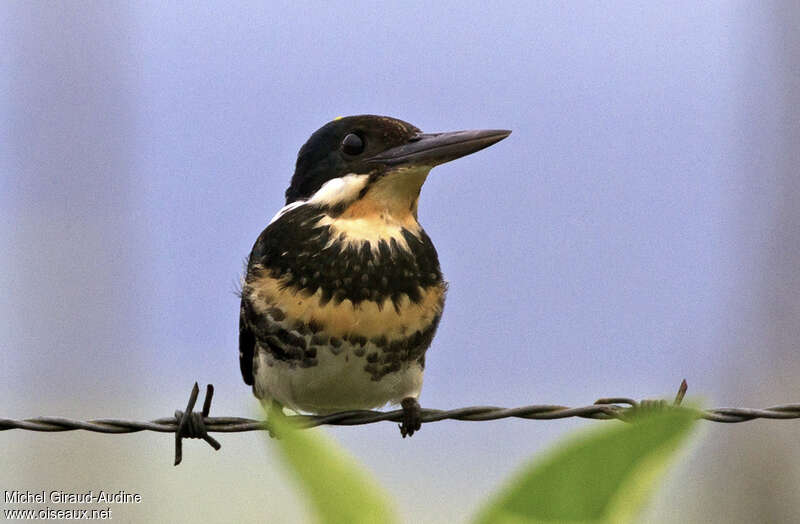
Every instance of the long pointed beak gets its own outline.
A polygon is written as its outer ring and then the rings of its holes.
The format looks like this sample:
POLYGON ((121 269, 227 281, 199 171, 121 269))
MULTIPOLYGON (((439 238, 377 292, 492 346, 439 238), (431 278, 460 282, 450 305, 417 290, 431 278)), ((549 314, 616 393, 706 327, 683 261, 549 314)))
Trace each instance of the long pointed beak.
POLYGON ((369 159, 368 161, 392 166, 404 164, 426 166, 432 167, 470 154, 490 146, 502 140, 511 134, 511 130, 471 130, 441 133, 421 133, 411 138, 408 143, 385 151, 369 159))

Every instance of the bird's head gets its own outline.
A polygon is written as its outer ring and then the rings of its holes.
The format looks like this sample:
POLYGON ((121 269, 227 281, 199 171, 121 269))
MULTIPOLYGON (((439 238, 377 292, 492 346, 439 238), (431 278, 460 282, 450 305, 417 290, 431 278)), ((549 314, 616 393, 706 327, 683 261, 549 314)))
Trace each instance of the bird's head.
POLYGON ((424 133, 409 123, 389 117, 369 115, 340 117, 316 131, 300 150, 290 186, 286 192, 286 203, 305 202, 318 205, 331 215, 340 215, 348 211, 355 215, 373 212, 394 216, 410 213, 415 218, 420 190, 431 168, 487 147, 507 137, 511 131, 503 130, 485 130, 438 133, 424 133))

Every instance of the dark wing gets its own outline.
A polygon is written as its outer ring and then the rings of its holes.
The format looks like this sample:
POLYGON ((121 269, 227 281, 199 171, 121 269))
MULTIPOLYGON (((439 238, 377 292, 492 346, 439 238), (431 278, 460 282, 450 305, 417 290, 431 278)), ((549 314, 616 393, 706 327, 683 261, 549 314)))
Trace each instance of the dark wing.
POLYGON ((239 351, 240 369, 244 382, 248 385, 253 385, 254 381, 253 372, 253 360, 255 349, 255 337, 248 324, 246 316, 246 298, 243 296, 240 307, 239 330, 239 351))
POLYGON ((244 382, 248 385, 254 385, 253 365, 256 348, 256 334, 253 329, 253 325, 259 325, 258 318, 253 318, 256 314, 253 310, 249 297, 249 284, 252 280, 263 268, 262 264, 269 256, 270 250, 266 248, 270 243, 271 233, 275 228, 273 223, 263 230, 257 239, 245 263, 244 276, 242 284, 239 323, 239 351, 240 369, 244 382))
MULTIPOLYGON (((240 368, 245 384, 252 385, 254 381, 253 370, 253 360, 257 343, 280 359, 303 359, 302 352, 305 348, 305 343, 279 326, 275 326, 273 320, 267 315, 257 313, 250 302, 249 291, 249 284, 265 272, 275 275, 281 275, 297 273, 297 269, 308 263, 300 261, 299 254, 317 252, 325 246, 329 238, 326 228, 318 229, 315 224, 321 213, 319 209, 312 206, 302 205, 287 211, 276 220, 269 224, 257 239, 249 256, 243 285, 240 309, 239 340, 240 368)), ((290 281, 289 284, 298 288, 298 284, 290 281)))
POLYGON ((269 258, 275 258, 274 249, 268 249, 274 236, 270 234, 275 230, 274 223, 263 230, 257 239, 246 261, 244 278, 242 283, 239 322, 239 352, 240 368, 243 380, 248 385, 254 385, 253 365, 256 348, 256 333, 253 327, 259 325, 259 320, 250 302, 249 293, 249 284, 263 269, 262 263, 267 262, 269 258))

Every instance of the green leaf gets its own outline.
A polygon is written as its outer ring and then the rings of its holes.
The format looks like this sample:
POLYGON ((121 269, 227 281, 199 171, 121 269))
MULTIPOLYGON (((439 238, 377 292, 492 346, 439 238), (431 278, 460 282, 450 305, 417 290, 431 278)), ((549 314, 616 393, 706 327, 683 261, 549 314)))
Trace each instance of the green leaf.
POLYGON ((555 448, 527 467, 478 514, 477 523, 545 523, 550 522, 617 523, 632 522, 663 475, 670 460, 688 435, 696 420, 690 410, 670 410, 665 412, 638 417, 634 423, 609 422, 607 426, 578 436, 555 448))
POLYGON ((280 417, 272 416, 270 422, 271 427, 281 438, 272 440, 280 451, 280 455, 296 476, 312 507, 318 522, 327 524, 352 523, 398 522, 388 497, 364 469, 358 465, 357 461, 318 429, 306 430, 296 430, 280 417))

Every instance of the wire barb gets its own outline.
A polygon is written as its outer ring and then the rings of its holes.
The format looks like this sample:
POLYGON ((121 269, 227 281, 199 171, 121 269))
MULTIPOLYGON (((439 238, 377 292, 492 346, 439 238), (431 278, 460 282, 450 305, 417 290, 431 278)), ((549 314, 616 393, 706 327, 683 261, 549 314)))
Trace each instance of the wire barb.
POLYGON ((679 387, 679 389, 674 400, 673 405, 680 406, 683 400, 688 389, 688 385, 686 379, 683 379, 679 387))
POLYGON ((175 432, 175 458, 174 465, 176 466, 180 464, 182 460, 182 440, 185 438, 203 439, 216 450, 221 449, 221 444, 207 433, 205 422, 209 415, 211 402, 213 397, 214 387, 210 384, 207 385, 206 393, 202 412, 193 412, 194 407, 199 393, 199 387, 196 381, 191 392, 185 413, 177 409, 174 414, 177 425, 175 432))
MULTIPOLYGON (((509 418, 520 418, 530 420, 550 420, 574 417, 591 419, 632 421, 636 415, 648 410, 678 409, 691 411, 697 418, 722 423, 738 423, 758 419, 780 420, 800 419, 800 404, 788 404, 761 409, 743 408, 718 408, 701 410, 681 405, 688 388, 684 379, 672 404, 664 400, 637 400, 621 397, 601 398, 591 405, 582 407, 571 407, 556 405, 532 405, 514 408, 506 408, 491 406, 476 406, 448 410, 420 409, 420 421, 425 423, 447 420, 472 421, 485 421, 509 418)), ((185 411, 176 411, 174 416, 150 421, 135 421, 111 419, 79 421, 58 417, 43 417, 20 420, 0 419, 0 431, 15 429, 43 432, 56 432, 80 430, 111 434, 132 433, 143 431, 151 431, 175 434, 175 466, 182 461, 182 439, 187 438, 201 438, 218 451, 221 444, 207 433, 212 432, 240 432, 268 430, 267 421, 236 417, 209 417, 214 388, 208 384, 202 412, 192 411, 199 395, 199 386, 195 382, 185 411)), ((384 421, 402 422, 404 414, 402 409, 384 412, 365 410, 346 411, 324 416, 298 415, 285 416, 287 421, 301 430, 323 425, 350 426, 368 424, 384 421)))

